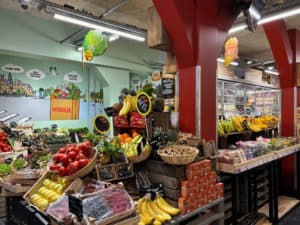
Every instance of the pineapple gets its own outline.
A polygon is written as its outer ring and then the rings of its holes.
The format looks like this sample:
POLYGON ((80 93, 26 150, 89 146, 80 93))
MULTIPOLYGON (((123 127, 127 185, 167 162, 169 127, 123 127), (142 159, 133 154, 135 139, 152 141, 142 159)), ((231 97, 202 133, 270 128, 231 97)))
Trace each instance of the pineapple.
POLYGON ((156 112, 163 112, 164 110, 164 99, 163 92, 163 88, 161 85, 157 87, 156 92, 156 97, 153 104, 153 111, 156 112))

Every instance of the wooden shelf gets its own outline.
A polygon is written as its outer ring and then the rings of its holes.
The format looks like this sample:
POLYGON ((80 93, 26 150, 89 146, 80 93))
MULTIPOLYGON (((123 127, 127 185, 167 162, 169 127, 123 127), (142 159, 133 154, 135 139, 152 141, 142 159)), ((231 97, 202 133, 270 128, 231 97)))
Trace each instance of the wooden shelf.
POLYGON ((296 145, 289 147, 260 156, 247 161, 239 164, 233 165, 221 163, 218 164, 219 171, 232 174, 238 174, 247 171, 265 164, 270 162, 290 155, 296 152, 300 151, 300 144, 296 144, 296 145))

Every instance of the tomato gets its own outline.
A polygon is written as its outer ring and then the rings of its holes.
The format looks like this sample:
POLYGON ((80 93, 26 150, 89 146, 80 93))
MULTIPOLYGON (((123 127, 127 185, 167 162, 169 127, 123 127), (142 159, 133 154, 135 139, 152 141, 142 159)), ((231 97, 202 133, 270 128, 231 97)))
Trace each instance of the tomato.
POLYGON ((66 153, 66 148, 64 147, 63 148, 59 148, 61 149, 57 152, 60 153, 66 153))
POLYGON ((71 151, 67 153, 68 157, 72 159, 73 160, 75 160, 77 156, 78 152, 75 151, 71 151))
POLYGON ((78 171, 79 167, 78 169, 78 163, 74 162, 73 162, 71 163, 70 163, 66 169, 67 174, 70 175, 71 175, 78 171))
POLYGON ((56 154, 54 154, 53 157, 53 161, 56 162, 60 162, 60 155, 62 154, 58 153, 56 154))
POLYGON ((64 166, 68 166, 69 162, 69 159, 67 155, 63 154, 62 153, 60 160, 61 164, 62 162, 64 166))
POLYGON ((87 158, 84 154, 80 152, 77 156, 76 159, 76 160, 85 159, 87 158))
POLYGON ((60 166, 55 164, 51 164, 49 168, 51 170, 49 171, 54 171, 58 170, 60 166))
POLYGON ((89 159, 80 159, 79 162, 80 168, 82 168, 86 166, 90 161, 89 159))
POLYGON ((79 144, 79 147, 81 151, 85 156, 89 158, 91 156, 92 152, 92 146, 90 142, 89 141, 79 144))
POLYGON ((58 166, 59 175, 62 176, 66 176, 67 175, 67 171, 65 167, 63 166, 58 166))

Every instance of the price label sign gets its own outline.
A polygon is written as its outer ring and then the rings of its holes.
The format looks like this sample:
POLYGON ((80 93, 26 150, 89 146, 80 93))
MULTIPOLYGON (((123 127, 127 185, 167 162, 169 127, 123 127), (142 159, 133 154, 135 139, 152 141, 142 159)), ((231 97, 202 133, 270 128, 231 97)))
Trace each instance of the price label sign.
POLYGON ((79 199, 71 195, 68 196, 69 206, 70 212, 80 217, 82 217, 83 213, 82 205, 82 201, 79 199))
POLYGON ((109 132, 110 128, 110 122, 107 116, 103 115, 99 115, 95 117, 94 122, 94 129, 98 132, 102 134, 105 134, 109 132))
POLYGON ((137 95, 137 107, 136 105, 137 110, 141 115, 146 116, 150 113, 152 108, 152 104, 151 99, 147 93, 143 92, 142 92, 137 95))

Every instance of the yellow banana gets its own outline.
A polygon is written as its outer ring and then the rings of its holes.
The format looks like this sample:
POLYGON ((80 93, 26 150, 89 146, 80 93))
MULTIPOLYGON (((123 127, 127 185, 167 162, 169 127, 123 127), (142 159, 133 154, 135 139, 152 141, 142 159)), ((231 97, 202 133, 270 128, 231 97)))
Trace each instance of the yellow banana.
POLYGON ((232 117, 232 119, 231 117, 232 123, 236 131, 240 132, 243 131, 243 126, 242 128, 241 124, 236 118, 232 117))
POLYGON ((157 196, 155 200, 154 201, 158 208, 159 208, 166 213, 173 216, 177 215, 180 211, 180 210, 169 205, 161 196, 157 196))
POLYGON ((153 225, 161 225, 162 223, 160 221, 156 220, 153 222, 153 225))
POLYGON ((152 209, 156 214, 157 215, 162 215, 162 216, 164 219, 164 221, 168 221, 171 220, 171 216, 163 211, 159 208, 157 206, 154 202, 150 200, 148 204, 149 204, 152 209))
POLYGON ((126 97, 129 102, 130 102, 131 106, 130 112, 131 111, 135 111, 136 109, 136 99, 135 101, 136 97, 135 96, 131 96, 130 95, 126 96, 126 97))
POLYGON ((128 99, 127 96, 125 96, 123 101, 123 105, 119 113, 120 116, 124 116, 128 114, 130 112, 131 108, 131 103, 128 99))
POLYGON ((141 211, 140 214, 140 222, 142 222, 146 225, 151 224, 153 222, 154 218, 153 217, 149 217, 145 216, 141 211))
POLYGON ((147 210, 150 215, 157 220, 162 223, 166 221, 165 217, 163 215, 157 214, 154 212, 150 204, 151 204, 151 200, 147 199, 146 199, 145 203, 146 207, 147 210))
POLYGON ((145 199, 143 198, 141 198, 137 201, 136 206, 137 204, 137 209, 140 210, 141 210, 141 206, 143 202, 145 199))

